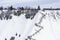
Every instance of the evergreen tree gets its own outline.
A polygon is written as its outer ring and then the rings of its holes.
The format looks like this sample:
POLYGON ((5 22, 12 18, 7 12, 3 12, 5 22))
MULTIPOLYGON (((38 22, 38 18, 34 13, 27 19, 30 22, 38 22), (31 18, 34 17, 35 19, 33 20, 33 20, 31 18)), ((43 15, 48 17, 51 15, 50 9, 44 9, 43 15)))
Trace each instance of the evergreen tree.
POLYGON ((38 10, 40 10, 40 6, 38 6, 38 10))
POLYGON ((3 7, 1 5, 0 10, 3 10, 3 7))
POLYGON ((12 10, 13 10, 13 6, 11 6, 7 9, 12 10))
POLYGON ((24 10, 24 7, 21 7, 21 10, 24 10))

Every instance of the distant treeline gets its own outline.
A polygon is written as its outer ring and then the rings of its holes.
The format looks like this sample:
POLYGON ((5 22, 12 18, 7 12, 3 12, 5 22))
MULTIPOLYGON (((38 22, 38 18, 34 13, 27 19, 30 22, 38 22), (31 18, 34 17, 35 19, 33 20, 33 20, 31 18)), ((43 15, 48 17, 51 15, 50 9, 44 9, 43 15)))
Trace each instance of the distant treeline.
POLYGON ((15 8, 12 6, 5 8, 2 6, 0 6, 0 10, 43 10, 41 11, 50 10, 60 10, 60 8, 45 8, 41 9, 40 6, 37 6, 37 8, 33 8, 27 7, 19 7, 15 8))
POLYGON ((40 10, 40 6, 39 6, 36 8, 24 7, 19 7, 15 8, 12 6, 5 8, 2 6, 1 5, 0 10, 31 10, 35 9, 36 10, 40 10))

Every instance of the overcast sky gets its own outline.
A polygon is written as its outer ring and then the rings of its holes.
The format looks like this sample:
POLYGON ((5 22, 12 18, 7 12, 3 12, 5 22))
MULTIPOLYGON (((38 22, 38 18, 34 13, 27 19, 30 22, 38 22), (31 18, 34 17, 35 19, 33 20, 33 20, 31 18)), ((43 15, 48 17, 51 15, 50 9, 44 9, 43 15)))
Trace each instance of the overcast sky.
POLYGON ((0 6, 4 6, 5 7, 13 5, 14 7, 25 6, 35 7, 39 5, 43 8, 44 7, 51 7, 49 6, 56 7, 54 6, 59 7, 60 7, 59 4, 60 6, 60 0, 0 0, 0 6))

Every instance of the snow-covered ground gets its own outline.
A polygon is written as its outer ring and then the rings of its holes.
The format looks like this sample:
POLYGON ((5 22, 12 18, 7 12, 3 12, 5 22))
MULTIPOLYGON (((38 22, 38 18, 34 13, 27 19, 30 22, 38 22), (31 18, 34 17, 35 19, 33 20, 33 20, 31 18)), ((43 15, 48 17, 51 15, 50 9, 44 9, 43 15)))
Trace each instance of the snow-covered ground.
MULTIPOLYGON (((6 40, 10 40, 10 39, 13 35, 15 38, 15 40, 26 40, 24 39, 28 37, 26 36, 30 36, 29 35, 34 33, 35 31, 39 29, 39 27, 38 29, 35 25, 36 22, 37 24, 42 16, 41 12, 43 11, 38 11, 38 12, 35 16, 33 20, 29 19, 26 19, 24 14, 22 14, 19 16, 14 16, 13 14, 13 18, 9 20, 0 20, 0 40, 5 40, 6 37, 8 39, 6 40), (15 35, 17 32, 17 36, 15 35), (18 36, 21 35, 20 37, 18 36)), ((45 18, 44 17, 41 25, 42 27, 43 25, 43 28, 39 33, 32 37, 37 40, 60 40, 60 26, 59 28, 60 24, 59 21, 60 23, 60 19, 57 18, 57 20, 54 20, 53 17, 49 16, 50 14, 50 13, 51 12, 47 11, 49 14, 49 15, 47 14, 45 18)), ((47 12, 42 12, 45 14, 47 12)))
MULTIPOLYGON (((45 11, 44 13, 47 13, 46 17, 43 20, 42 24, 41 24, 45 28, 41 30, 40 32, 32 38, 35 38, 36 40, 60 40, 60 19, 59 18, 60 16, 58 17, 56 16, 56 13, 57 11, 45 11), (54 17, 51 16, 51 12, 53 12, 55 15, 56 16, 56 19, 54 19, 54 17)), ((38 19, 41 18, 40 16, 38 19)), ((59 11, 58 11, 59 12, 59 11)), ((39 16, 39 15, 38 15, 39 16)), ((41 15, 40 15, 41 16, 41 15)), ((33 31, 32 32, 33 32, 33 31)))

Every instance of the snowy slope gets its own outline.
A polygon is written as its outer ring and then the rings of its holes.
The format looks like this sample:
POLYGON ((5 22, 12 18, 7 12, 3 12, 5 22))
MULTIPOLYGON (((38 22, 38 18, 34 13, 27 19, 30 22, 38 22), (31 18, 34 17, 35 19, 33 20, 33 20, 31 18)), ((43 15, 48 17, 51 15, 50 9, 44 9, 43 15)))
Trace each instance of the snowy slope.
MULTIPOLYGON (((8 20, 0 20, 0 40, 5 40, 6 37, 8 39, 6 40, 10 40, 10 39, 12 36, 15 37, 15 40, 25 40, 27 37, 28 36, 32 34, 37 30, 40 29, 36 27, 35 24, 36 23, 38 23, 42 16, 41 12, 45 14, 47 13, 40 10, 39 12, 38 10, 38 12, 35 16, 33 20, 29 19, 26 19, 24 14, 22 14, 19 16, 14 16, 13 14, 13 18, 8 20), (17 32, 17 37, 16 35, 17 32), (20 34, 20 38, 19 36, 20 34)), ((57 21, 52 18, 54 17, 49 16, 50 14, 50 12, 48 11, 46 12, 49 13, 49 15, 47 14, 45 18, 43 18, 42 24, 38 24, 44 27, 43 28, 40 32, 33 36, 34 39, 39 40, 59 40, 60 38, 59 39, 60 35, 60 31, 59 33, 60 29, 59 31, 60 26, 59 28, 60 22, 59 24, 59 19, 57 17, 57 21)))
POLYGON ((26 37, 27 39, 27 37, 30 33, 32 30, 34 26, 34 22, 35 23, 37 19, 36 18, 37 18, 38 14, 35 18, 35 19, 31 20, 32 19, 27 19, 26 20, 25 15, 21 14, 20 16, 14 16, 13 14, 13 18, 8 20, 0 20, 0 32, 1 36, 0 34, 0 40, 4 40, 6 37, 7 40, 11 40, 10 39, 13 35, 15 38, 15 40, 25 40, 26 37), (17 32, 18 36, 15 35, 17 32), (21 36, 22 37, 19 37, 19 33, 21 36))
MULTIPOLYGON (((47 13, 46 17, 43 19, 41 26, 43 26, 45 28, 43 29, 37 34, 32 38, 35 38, 37 40, 60 40, 60 22, 59 24, 60 20, 56 15, 56 12, 58 11, 47 11, 42 13, 45 13, 43 14, 47 13), (56 18, 55 20, 54 17, 51 16, 51 12, 53 12, 55 14, 56 18)), ((40 13, 39 18, 42 18, 40 16, 42 15, 40 13)), ((60 11, 59 10, 59 12, 60 12, 60 11)), ((32 32, 33 32, 33 31, 32 30, 32 32)))

